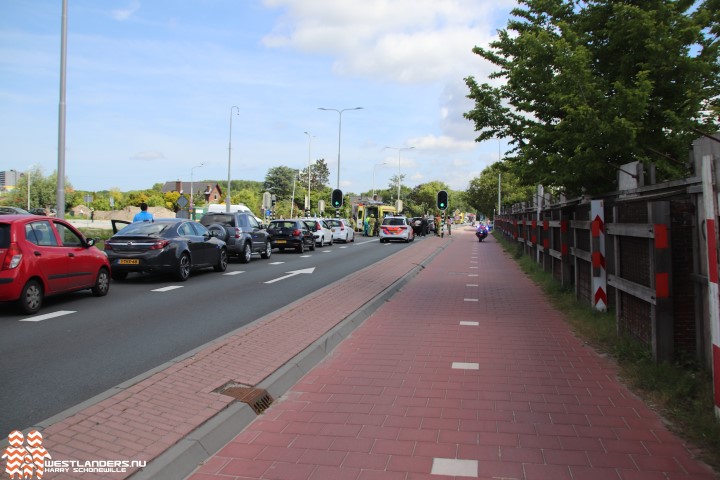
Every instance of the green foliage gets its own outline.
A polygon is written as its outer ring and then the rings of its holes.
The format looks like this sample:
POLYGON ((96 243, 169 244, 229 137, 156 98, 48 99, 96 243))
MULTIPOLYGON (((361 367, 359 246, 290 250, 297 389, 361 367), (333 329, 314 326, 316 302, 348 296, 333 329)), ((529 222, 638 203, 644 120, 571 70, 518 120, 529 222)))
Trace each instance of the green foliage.
MULTIPOLYGON (((311 191, 314 190, 318 190, 323 188, 329 184, 329 169, 324 159, 318 159, 311 165, 310 186, 311 191)), ((306 188, 302 194, 302 199, 307 194, 308 176, 308 167, 302 169, 298 177, 299 189, 302 185, 306 188)))
POLYGON ((264 183, 264 189, 268 191, 272 194, 276 195, 277 200, 283 200, 291 198, 294 184, 296 178, 297 170, 291 168, 286 166, 277 166, 269 169, 266 175, 264 183))
POLYGON ((513 149, 507 161, 512 172, 526 185, 543 184, 548 190, 559 190, 569 195, 614 191, 617 167, 623 163, 639 160, 656 163, 659 181, 687 174, 686 158, 690 142, 699 136, 697 131, 715 132, 718 128, 718 119, 710 114, 717 105, 719 96, 718 25, 717 0, 693 1, 650 0, 641 4, 616 0, 594 0, 580 3, 569 0, 521 0, 522 6, 512 10, 513 17, 488 49, 476 47, 473 51, 499 68, 490 78, 505 80, 504 85, 494 87, 486 83, 478 84, 472 76, 465 79, 476 108, 464 115, 475 124, 479 142, 493 138, 510 138, 513 149))
POLYGON ((498 187, 498 178, 500 178, 501 198, 503 205, 510 205, 531 199, 536 187, 522 185, 517 176, 513 174, 506 164, 497 162, 483 169, 480 176, 471 180, 465 193, 468 204, 472 206, 472 210, 488 216, 492 215, 493 211, 497 211, 498 187))

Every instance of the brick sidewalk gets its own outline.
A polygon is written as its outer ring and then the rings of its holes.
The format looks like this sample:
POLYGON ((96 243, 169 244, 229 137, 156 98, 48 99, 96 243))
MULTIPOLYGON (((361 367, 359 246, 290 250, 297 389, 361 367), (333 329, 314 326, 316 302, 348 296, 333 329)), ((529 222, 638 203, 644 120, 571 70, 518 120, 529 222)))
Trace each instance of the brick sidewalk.
MULTIPOLYGON (((190 476, 190 480, 264 479, 287 480, 417 480, 466 478, 609 480, 716 479, 712 470, 694 458, 691 450, 665 427, 661 418, 618 382, 615 366, 576 338, 534 284, 517 267, 493 239, 479 244, 469 230, 456 229, 448 245, 435 259, 274 404, 190 476)), ((448 240, 431 239, 422 242, 423 247, 448 240)))
MULTIPOLYGON (((381 261, 262 318, 253 323, 139 379, 135 379, 115 388, 101 400, 95 399, 38 426, 44 438, 43 445, 52 455, 53 460, 74 460, 83 462, 97 460, 132 460, 152 462, 167 457, 166 463, 139 473, 147 478, 179 478, 172 465, 191 462, 187 472, 214 451, 210 446, 222 439, 216 432, 236 428, 218 448, 240 431, 247 415, 254 415, 248 406, 216 391, 229 383, 254 386, 287 367, 288 363, 319 340, 326 343, 339 340, 323 337, 341 322, 364 308, 370 302, 383 299, 393 284, 419 270, 420 266, 448 243, 447 239, 430 237, 381 261)), ((46 472, 45 478, 59 479, 72 478, 127 478, 139 469, 131 467, 126 473, 88 474, 46 472)), ((292 372, 284 375, 294 383, 300 375, 293 378, 292 372)), ((317 357, 316 349, 309 355, 317 357)))

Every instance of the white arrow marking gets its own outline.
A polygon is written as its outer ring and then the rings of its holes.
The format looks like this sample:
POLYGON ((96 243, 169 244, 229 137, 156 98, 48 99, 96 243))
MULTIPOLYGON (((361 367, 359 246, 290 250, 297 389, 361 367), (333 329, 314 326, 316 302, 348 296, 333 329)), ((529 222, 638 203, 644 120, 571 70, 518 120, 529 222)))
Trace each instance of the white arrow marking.
POLYGON ((289 274, 282 277, 280 277, 263 283, 269 284, 272 283, 288 278, 292 277, 299 274, 310 274, 314 272, 315 267, 305 269, 288 272, 285 272, 289 274))
POLYGON ((58 311, 56 312, 50 313, 36 316, 29 318, 18 320, 25 322, 37 322, 49 319, 74 313, 77 311, 58 311))
POLYGON ((151 290, 151 291, 156 292, 165 292, 177 289, 183 288, 183 286, 166 286, 168 287, 164 287, 156 289, 151 290))

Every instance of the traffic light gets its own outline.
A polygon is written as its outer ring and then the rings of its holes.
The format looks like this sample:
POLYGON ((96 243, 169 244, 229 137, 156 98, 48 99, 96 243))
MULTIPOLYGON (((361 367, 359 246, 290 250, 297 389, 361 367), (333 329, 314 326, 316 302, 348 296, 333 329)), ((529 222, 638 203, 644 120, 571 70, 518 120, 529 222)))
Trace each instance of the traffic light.
POLYGON ((343 195, 341 190, 339 189, 333 189, 332 194, 331 200, 333 208, 338 208, 342 207, 343 203, 343 195))
POLYGON ((443 190, 440 190, 437 195, 437 205, 438 209, 443 210, 443 211, 447 209, 448 205, 448 195, 447 191, 443 190))

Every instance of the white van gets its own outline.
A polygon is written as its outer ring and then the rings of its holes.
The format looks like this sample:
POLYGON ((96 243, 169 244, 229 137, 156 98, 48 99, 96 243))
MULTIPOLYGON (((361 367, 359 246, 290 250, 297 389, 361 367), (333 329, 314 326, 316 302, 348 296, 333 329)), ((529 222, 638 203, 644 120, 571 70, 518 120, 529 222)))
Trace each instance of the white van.
MULTIPOLYGON (((210 204, 208 207, 208 213, 223 213, 227 211, 227 204, 210 204)), ((246 205, 242 204, 230 204, 230 212, 241 212, 252 213, 250 209, 246 205)))

